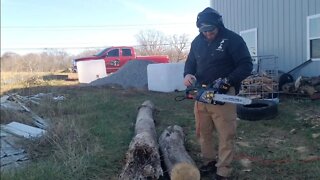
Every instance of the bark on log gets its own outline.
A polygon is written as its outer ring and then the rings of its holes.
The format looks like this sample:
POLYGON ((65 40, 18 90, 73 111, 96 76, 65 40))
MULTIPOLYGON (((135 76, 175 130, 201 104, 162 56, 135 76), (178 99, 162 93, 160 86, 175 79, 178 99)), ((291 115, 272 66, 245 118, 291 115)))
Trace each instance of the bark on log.
POLYGON ((176 125, 174 126, 170 126, 164 130, 159 139, 160 150, 161 150, 164 161, 171 180, 200 180, 200 173, 194 162, 187 152, 184 146, 184 140, 185 136, 181 127, 176 125))
POLYGON ((164 174, 162 170, 159 151, 159 147, 157 142, 156 135, 155 126, 153 118, 154 104, 150 101, 145 101, 139 108, 139 110, 136 121, 135 130, 135 136, 131 142, 128 149, 126 156, 126 164, 123 169, 122 173, 120 175, 119 179, 124 180, 136 180, 153 179, 157 179, 164 174))

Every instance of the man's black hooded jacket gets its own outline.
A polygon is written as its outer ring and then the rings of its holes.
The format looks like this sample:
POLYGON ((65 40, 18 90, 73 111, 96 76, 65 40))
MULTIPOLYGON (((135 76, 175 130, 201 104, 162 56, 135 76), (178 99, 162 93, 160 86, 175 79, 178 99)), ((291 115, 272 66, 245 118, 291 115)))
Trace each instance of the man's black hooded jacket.
POLYGON ((215 80, 219 78, 228 78, 231 85, 235 87, 237 95, 242 81, 251 74, 252 68, 252 59, 245 43, 241 36, 231 31, 226 28, 223 25, 219 27, 219 31, 216 37, 212 42, 208 42, 202 33, 201 33, 195 38, 191 44, 191 49, 185 64, 184 75, 191 74, 196 76, 198 83, 203 84, 210 84, 215 80))

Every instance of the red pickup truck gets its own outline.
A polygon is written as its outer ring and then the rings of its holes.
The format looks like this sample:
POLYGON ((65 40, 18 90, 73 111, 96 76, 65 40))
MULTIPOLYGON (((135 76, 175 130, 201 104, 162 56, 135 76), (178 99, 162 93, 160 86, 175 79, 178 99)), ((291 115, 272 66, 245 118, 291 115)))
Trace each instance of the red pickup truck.
POLYGON ((136 56, 136 53, 133 47, 123 46, 112 46, 114 47, 109 47, 104 49, 95 55, 94 56, 86 57, 75 59, 73 61, 73 65, 72 70, 77 73, 77 68, 76 66, 77 62, 82 61, 101 60, 102 58, 105 62, 106 70, 107 73, 111 73, 116 71, 129 61, 132 60, 144 60, 151 61, 157 63, 168 63, 169 61, 169 57, 165 55, 147 56, 136 56))

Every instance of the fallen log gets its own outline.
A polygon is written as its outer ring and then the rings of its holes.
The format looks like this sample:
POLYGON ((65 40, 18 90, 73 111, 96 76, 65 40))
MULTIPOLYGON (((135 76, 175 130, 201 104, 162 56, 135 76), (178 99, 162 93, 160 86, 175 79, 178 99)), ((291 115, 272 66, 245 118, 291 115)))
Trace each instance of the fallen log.
POLYGON ((181 127, 176 125, 174 126, 170 126, 165 129, 161 135, 159 139, 159 143, 160 149, 162 153, 165 165, 169 174, 171 180, 200 180, 200 173, 194 162, 187 152, 184 146, 184 140, 185 136, 181 127))
POLYGON ((154 104, 150 101, 145 101, 139 108, 139 110, 136 121, 135 130, 135 136, 130 143, 129 148, 126 154, 126 163, 120 175, 119 180, 136 180, 153 179, 157 179, 164 174, 162 170, 159 151, 159 147, 157 141, 154 121, 153 118, 154 104))

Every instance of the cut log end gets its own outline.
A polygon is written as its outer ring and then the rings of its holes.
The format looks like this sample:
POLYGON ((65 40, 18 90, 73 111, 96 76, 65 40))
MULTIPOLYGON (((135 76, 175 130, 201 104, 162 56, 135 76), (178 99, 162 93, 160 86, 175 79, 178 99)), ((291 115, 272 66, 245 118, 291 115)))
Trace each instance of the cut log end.
POLYGON ((189 163, 179 163, 174 166, 171 172, 170 178, 172 179, 170 180, 200 180, 200 173, 198 169, 198 168, 193 165, 189 163))
POLYGON ((139 111, 141 109, 139 108, 145 107, 149 108, 153 111, 155 107, 154 108, 154 104, 149 100, 147 100, 143 102, 142 105, 141 104, 138 108, 139 111))

